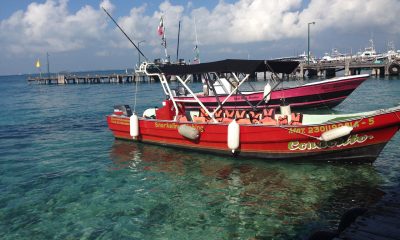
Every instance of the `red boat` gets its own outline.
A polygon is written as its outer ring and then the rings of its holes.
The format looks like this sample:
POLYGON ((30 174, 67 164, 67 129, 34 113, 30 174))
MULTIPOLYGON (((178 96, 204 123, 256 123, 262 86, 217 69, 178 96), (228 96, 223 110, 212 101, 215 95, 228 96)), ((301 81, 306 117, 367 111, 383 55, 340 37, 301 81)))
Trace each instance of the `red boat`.
MULTIPOLYGON (((333 115, 310 115, 291 112, 289 106, 282 106, 279 115, 274 108, 259 109, 253 110, 224 108, 222 104, 213 110, 207 108, 194 97, 201 107, 201 110, 188 110, 172 96, 166 76, 159 68, 151 64, 143 63, 140 70, 151 77, 157 75, 170 94, 168 99, 163 102, 163 107, 148 109, 139 117, 131 112, 129 106, 117 106, 113 114, 107 116, 108 125, 115 138, 199 151, 243 157, 251 157, 275 160, 285 159, 290 160, 302 160, 348 162, 373 162, 387 143, 400 128, 400 106, 383 110, 351 114, 333 115)), ((285 62, 281 62, 281 69, 285 68, 285 62)), ((183 80, 182 86, 187 86, 183 80)))
MULTIPOLYGON (((200 102, 209 108, 215 108, 223 101, 225 108, 245 108, 249 109, 255 106, 262 108, 277 108, 282 104, 282 99, 293 108, 297 109, 314 108, 332 108, 336 106, 346 99, 354 90, 368 78, 368 74, 341 77, 310 83, 295 87, 281 88, 281 81, 275 82, 274 87, 267 84, 263 91, 241 91, 237 94, 233 96, 235 86, 240 85, 244 82, 248 81, 248 75, 240 76, 233 74, 238 72, 250 74, 250 70, 257 72, 264 72, 268 71, 289 74, 293 72, 298 66, 298 62, 286 62, 285 70, 279 65, 282 61, 233 60, 231 60, 233 59, 208 63, 185 66, 180 65, 164 66, 160 66, 160 70, 167 75, 196 74, 201 74, 203 82, 203 92, 195 93, 200 102), (247 69, 239 68, 248 64, 256 67, 247 69)), ((199 109, 200 106, 190 93, 184 89, 171 90, 176 101, 184 102, 186 109, 199 109)), ((166 96, 169 92, 164 88, 166 96)))

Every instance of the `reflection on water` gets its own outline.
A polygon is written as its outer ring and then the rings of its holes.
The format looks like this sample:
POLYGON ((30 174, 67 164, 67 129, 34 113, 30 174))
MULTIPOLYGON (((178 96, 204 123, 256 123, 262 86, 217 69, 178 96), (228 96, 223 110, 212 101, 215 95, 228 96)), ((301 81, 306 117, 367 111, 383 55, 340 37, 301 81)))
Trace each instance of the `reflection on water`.
POLYGON ((263 238, 287 239, 305 237, 314 229, 335 226, 343 213, 348 209, 357 206, 365 206, 371 204, 381 195, 377 187, 381 180, 373 166, 369 165, 356 166, 348 165, 279 163, 275 162, 270 163, 257 160, 239 160, 204 154, 193 154, 178 150, 144 144, 121 141, 115 141, 110 154, 112 162, 111 170, 127 174, 138 174, 143 175, 143 186, 152 183, 153 187, 144 187, 140 194, 150 201, 142 205, 149 209, 143 209, 142 219, 144 224, 141 233, 147 236, 159 237, 163 234, 182 237, 189 236, 202 239, 207 236, 213 239, 245 239, 254 237, 263 238))

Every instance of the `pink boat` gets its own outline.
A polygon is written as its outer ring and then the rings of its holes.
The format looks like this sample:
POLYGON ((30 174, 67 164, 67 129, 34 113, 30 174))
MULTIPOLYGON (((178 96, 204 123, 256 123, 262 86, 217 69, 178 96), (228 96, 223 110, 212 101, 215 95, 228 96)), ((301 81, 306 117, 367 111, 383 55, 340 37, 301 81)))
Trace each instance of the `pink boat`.
MULTIPOLYGON (((279 82, 273 87, 267 85, 263 91, 256 91, 252 92, 244 91, 239 91, 239 87, 243 82, 248 81, 248 77, 255 72, 268 72, 290 74, 296 69, 299 63, 285 61, 286 68, 282 69, 281 66, 282 61, 272 60, 234 60, 230 59, 221 61, 192 65, 180 66, 179 65, 161 66, 159 70, 163 71, 167 75, 173 75, 178 76, 194 74, 202 75, 203 83, 203 92, 194 94, 205 107, 212 108, 217 108, 220 103, 224 102, 224 108, 240 108, 244 109, 255 108, 277 108, 283 103, 296 109, 315 108, 332 108, 336 106, 346 99, 354 90, 368 78, 368 74, 357 75, 334 78, 306 84, 300 86, 277 89, 279 86, 279 82), (237 73, 243 73, 241 80, 237 73)), ((175 100, 184 104, 186 109, 199 109, 200 105, 194 98, 193 94, 186 91, 181 91, 185 88, 172 90, 175 100)), ((167 90, 165 95, 169 95, 167 90)))
MULTIPOLYGON (((244 95, 231 96, 227 101, 224 108, 252 108, 246 103, 246 99, 254 106, 261 102, 257 107, 262 108, 268 107, 271 108, 278 108, 282 103, 282 99, 293 108, 297 109, 306 108, 332 108, 338 105, 343 101, 362 83, 369 77, 368 73, 363 75, 359 75, 349 76, 326 80, 294 87, 275 90, 272 91, 269 101, 262 101, 264 97, 264 92, 242 92, 244 95)), ((218 106, 216 96, 205 96, 202 93, 197 95, 197 96, 204 105, 210 108, 214 108, 218 106)), ((185 102, 184 106, 188 109, 195 109, 199 108, 199 104, 192 102, 185 102)), ((176 99, 186 101, 194 98, 189 96, 177 96, 176 99)), ((220 94, 218 96, 221 102, 227 98, 228 94, 220 94)))

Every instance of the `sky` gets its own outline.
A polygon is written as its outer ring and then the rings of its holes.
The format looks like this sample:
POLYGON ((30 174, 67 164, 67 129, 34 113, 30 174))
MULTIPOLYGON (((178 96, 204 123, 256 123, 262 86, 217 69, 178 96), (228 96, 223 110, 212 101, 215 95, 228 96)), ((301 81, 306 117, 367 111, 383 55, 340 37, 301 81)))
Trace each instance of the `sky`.
POLYGON ((334 48, 343 53, 354 54, 369 46, 369 40, 373 39, 377 52, 386 52, 388 42, 392 42, 396 48, 400 49, 400 26, 397 15, 400 11, 400 0, 236 0, 191 0, 154 0, 150 1, 136 0, 68 0, 3 0, 0 9, 0 75, 47 72, 47 53, 49 58, 50 71, 54 73, 68 71, 104 70, 134 68, 138 61, 138 52, 103 11, 102 6, 107 10, 135 43, 141 42, 139 47, 149 60, 166 57, 157 29, 163 15, 167 44, 167 52, 173 62, 177 57, 178 22, 181 22, 179 57, 191 62, 195 56, 194 49, 197 43, 202 62, 232 58, 239 59, 270 59, 298 55, 307 51, 308 23, 315 22, 310 28, 310 51, 319 58, 334 48), (34 66, 38 58, 41 63, 41 70, 34 66))

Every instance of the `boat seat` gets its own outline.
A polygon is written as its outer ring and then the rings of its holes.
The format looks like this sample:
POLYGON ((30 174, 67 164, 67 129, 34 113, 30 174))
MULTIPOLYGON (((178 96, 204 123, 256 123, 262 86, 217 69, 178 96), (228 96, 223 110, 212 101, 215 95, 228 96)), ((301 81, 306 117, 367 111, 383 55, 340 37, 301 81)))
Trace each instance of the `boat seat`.
POLYGON ((277 120, 275 118, 275 111, 277 111, 273 108, 266 108, 265 110, 264 108, 261 118, 260 123, 264 124, 265 125, 277 125, 277 120))
POLYGON ((225 118, 227 117, 223 118, 221 122, 227 124, 228 124, 233 121, 233 118, 225 118))
POLYGON ((246 110, 236 110, 235 117, 238 124, 250 124, 252 123, 250 118, 249 118, 246 110))
POLYGON ((240 124, 251 124, 252 123, 250 119, 248 118, 244 118, 240 119, 237 119, 237 123, 240 124))
POLYGON ((266 108, 262 110, 264 111, 263 112, 262 117, 266 117, 267 116, 273 119, 275 119, 275 115, 276 111, 274 108, 266 108))
POLYGON ((204 117, 205 120, 208 121, 211 119, 207 112, 202 108, 200 108, 199 113, 198 117, 199 116, 200 117, 204 117))
POLYGON ((292 112, 291 117, 290 125, 302 125, 303 115, 304 114, 298 113, 293 113, 292 112))
POLYGON ((214 114, 214 118, 219 122, 223 121, 224 117, 224 111, 221 109, 220 109, 214 114))
POLYGON ((236 119, 240 120, 238 119, 245 119, 247 115, 246 110, 236 110, 236 111, 235 115, 236 119))
POLYGON ((178 115, 176 119, 176 121, 181 122, 188 122, 188 120, 186 116, 182 115, 178 115))
POLYGON ((248 114, 251 121, 251 123, 256 124, 260 123, 261 122, 261 118, 262 114, 261 112, 249 111, 248 110, 248 114))
POLYGON ((279 116, 278 119, 278 125, 288 125, 288 116, 286 115, 281 115, 283 116, 279 116))
POLYGON ((231 110, 228 109, 224 110, 225 117, 228 118, 233 119, 235 115, 235 110, 231 110))
POLYGON ((208 118, 207 120, 206 117, 197 116, 193 116, 193 122, 198 123, 203 123, 208 122, 208 118))

